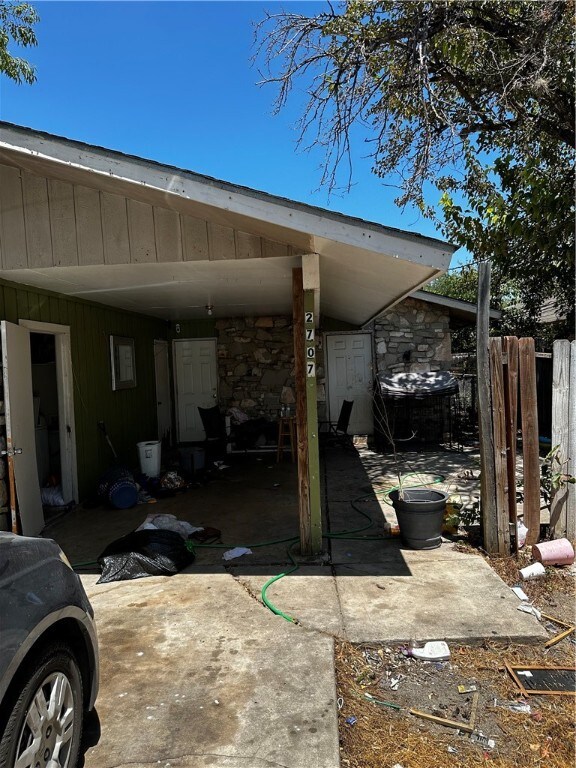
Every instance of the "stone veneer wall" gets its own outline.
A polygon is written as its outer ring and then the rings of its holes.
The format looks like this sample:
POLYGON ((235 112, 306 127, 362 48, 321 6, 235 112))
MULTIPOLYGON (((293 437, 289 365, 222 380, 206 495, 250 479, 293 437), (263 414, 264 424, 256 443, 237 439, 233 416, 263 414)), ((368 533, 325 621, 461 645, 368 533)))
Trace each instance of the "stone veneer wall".
POLYGON ((446 309, 411 298, 407 298, 392 309, 379 317, 374 323, 375 342, 378 372, 389 374, 403 372, 424 372, 450 369, 452 360, 449 321, 449 317, 446 309))
POLYGON ((218 336, 219 401, 222 408, 238 407, 251 417, 276 418, 283 403, 290 405, 294 414, 294 363, 292 319, 287 317, 261 317, 257 318, 234 318, 217 320, 215 325, 218 336))

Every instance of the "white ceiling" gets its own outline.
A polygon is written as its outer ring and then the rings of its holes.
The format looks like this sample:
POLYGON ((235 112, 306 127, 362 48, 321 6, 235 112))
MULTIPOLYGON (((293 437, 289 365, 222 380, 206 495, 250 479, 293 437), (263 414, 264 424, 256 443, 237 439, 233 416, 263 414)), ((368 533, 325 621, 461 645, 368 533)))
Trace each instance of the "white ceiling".
MULTIPOLYGON (((225 317, 292 314, 292 269, 302 264, 299 256, 281 258, 115 265, 13 270, 0 273, 8 279, 71 296, 88 299, 110 306, 137 312, 168 320, 198 319, 207 317, 206 305, 213 305, 213 317, 225 317)), ((397 298, 399 287, 409 281, 423 281, 430 275, 430 269, 374 254, 371 259, 366 257, 360 262, 342 257, 320 257, 320 293, 321 313, 359 326, 397 298)))

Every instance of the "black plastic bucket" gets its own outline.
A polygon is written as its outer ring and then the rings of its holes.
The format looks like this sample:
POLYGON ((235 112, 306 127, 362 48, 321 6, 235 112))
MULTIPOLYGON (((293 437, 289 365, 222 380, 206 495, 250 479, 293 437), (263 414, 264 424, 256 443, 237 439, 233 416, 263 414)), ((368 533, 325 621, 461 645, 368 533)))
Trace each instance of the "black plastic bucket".
POLYGON ((403 498, 400 499, 398 490, 392 491, 389 495, 395 510, 402 540, 409 547, 413 549, 433 549, 440 546, 444 515, 447 501, 449 495, 443 491, 421 488, 411 488, 403 490, 403 498))

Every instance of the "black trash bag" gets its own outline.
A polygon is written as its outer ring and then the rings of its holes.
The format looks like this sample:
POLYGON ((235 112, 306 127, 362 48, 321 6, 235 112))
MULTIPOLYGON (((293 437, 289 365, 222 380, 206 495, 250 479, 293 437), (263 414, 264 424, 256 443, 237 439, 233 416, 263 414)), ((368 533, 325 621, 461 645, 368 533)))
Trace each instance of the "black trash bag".
POLYGON ((102 569, 102 574, 97 584, 125 580, 132 580, 145 577, 159 575, 172 576, 194 561, 194 554, 187 549, 185 542, 181 535, 173 531, 158 529, 145 529, 133 532, 110 543, 98 558, 98 562, 102 569))

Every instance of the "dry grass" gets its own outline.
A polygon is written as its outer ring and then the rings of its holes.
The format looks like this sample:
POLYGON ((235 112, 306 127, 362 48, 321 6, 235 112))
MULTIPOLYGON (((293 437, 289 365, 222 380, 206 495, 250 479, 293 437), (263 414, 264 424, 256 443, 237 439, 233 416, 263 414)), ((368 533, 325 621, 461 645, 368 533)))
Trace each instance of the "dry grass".
MULTIPOLYGON (((569 638, 550 648, 488 642, 482 647, 452 646, 450 669, 433 674, 433 667, 416 663, 403 667, 397 649, 357 646, 339 641, 336 646, 337 688, 341 703, 340 716, 341 759, 343 768, 392 768, 397 764, 405 768, 447 768, 467 766, 490 766, 494 768, 572 768, 575 764, 575 698, 570 696, 529 696, 531 714, 514 712, 494 702, 519 700, 520 692, 504 668, 504 660, 513 665, 573 666, 575 662, 575 646, 569 638), (475 682, 479 692, 476 728, 495 740, 496 747, 491 752, 470 741, 467 734, 411 716, 407 709, 415 708, 465 722, 470 715, 470 704, 455 709, 457 682, 475 682), (382 689, 387 666, 398 672, 399 664, 407 679, 396 691, 382 689), (403 706, 401 711, 378 706, 365 698, 365 693, 403 706), (353 726, 345 722, 350 715, 358 719, 353 726)), ((547 568, 545 577, 523 583, 518 570, 531 562, 530 549, 520 552, 518 557, 491 557, 462 542, 457 547, 483 555, 504 582, 511 586, 520 583, 529 598, 541 611, 571 624, 575 622, 575 577, 568 569, 547 568)), ((563 628, 550 626, 550 637, 563 628)))
MULTIPOLYGON (((336 645, 336 657, 338 696, 343 700, 340 712, 341 758, 343 768, 391 768, 397 764, 405 768, 450 768, 454 766, 493 766, 497 768, 531 768, 536 765, 551 768, 568 768, 574 765, 574 698, 565 696, 531 697, 532 715, 517 713, 493 705, 494 699, 511 700, 518 698, 518 690, 502 667, 504 658, 511 663, 562 664, 561 658, 573 660, 573 645, 563 642, 563 648, 555 650, 554 661, 541 648, 492 644, 482 648, 457 647, 452 649, 452 664, 457 666, 460 677, 477 681, 480 694, 476 727, 494 738, 497 744, 493 751, 487 751, 453 729, 418 719, 406 711, 410 706, 429 711, 429 702, 424 681, 421 690, 421 701, 405 704, 402 712, 378 706, 365 699, 366 691, 377 698, 401 702, 400 691, 383 693, 376 680, 367 685, 356 682, 367 667, 363 648, 341 642, 336 645), (358 719, 354 725, 346 725, 345 721, 351 715, 358 719)), ((437 676, 435 690, 442 695, 437 676)))

